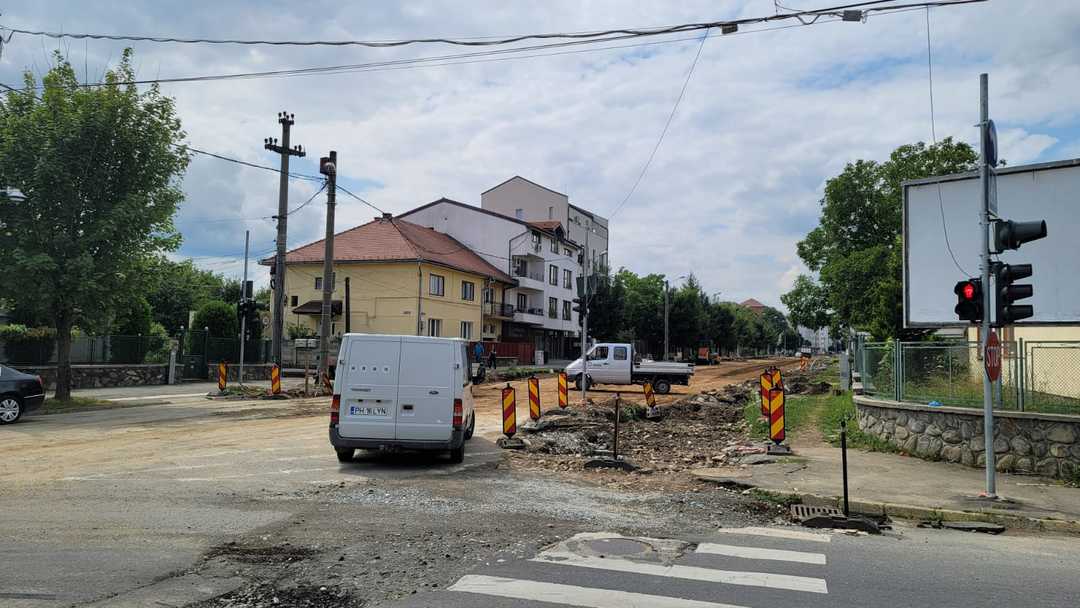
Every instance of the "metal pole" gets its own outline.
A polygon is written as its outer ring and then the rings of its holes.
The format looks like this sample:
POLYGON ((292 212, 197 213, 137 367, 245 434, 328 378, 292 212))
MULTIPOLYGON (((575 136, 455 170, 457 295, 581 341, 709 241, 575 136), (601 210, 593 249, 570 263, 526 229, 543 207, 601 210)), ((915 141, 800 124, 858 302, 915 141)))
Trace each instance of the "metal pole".
POLYGON ((336 168, 337 158, 336 151, 330 151, 329 157, 321 159, 320 171, 327 175, 327 204, 322 287, 319 376, 320 383, 324 374, 328 373, 329 340, 331 331, 333 280, 334 229, 336 198, 336 168))
POLYGON ((344 325, 344 329, 345 333, 351 333, 351 313, 350 290, 350 280, 347 275, 344 279, 344 287, 345 291, 344 298, 344 312, 345 316, 344 325))
POLYGON ((996 498, 996 467, 994 447, 993 394, 991 381, 985 367, 985 349, 988 337, 992 329, 990 325, 991 308, 990 271, 991 260, 989 246, 989 176, 985 135, 989 120, 988 101, 988 75, 984 72, 980 77, 980 157, 979 161, 980 191, 980 230, 982 237, 980 253, 983 294, 983 316, 980 346, 984 359, 983 385, 985 466, 986 476, 986 485, 984 495, 989 498, 996 498))
MULTIPOLYGON (((240 340, 238 376, 238 385, 243 386, 246 332, 246 321, 247 315, 243 314, 241 317, 240 340)), ((241 302, 246 301, 246 291, 248 271, 249 242, 250 236, 250 232, 248 229, 245 233, 245 245, 244 260, 243 279, 241 283, 241 302)))
POLYGON ((581 385, 582 403, 584 405, 587 399, 588 367, 587 350, 588 322, 589 290, 589 278, 587 270, 589 261, 589 227, 587 222, 585 238, 582 267, 583 300, 582 303, 582 325, 580 341, 581 345, 582 373, 581 385))
POLYGON ((664 351, 662 359, 664 361, 668 360, 669 346, 669 292, 670 288, 668 282, 665 278, 664 285, 664 351))
POLYGON ((618 448, 619 430, 621 414, 621 404, 620 393, 616 393, 615 404, 614 438, 613 441, 613 458, 617 460, 618 458, 618 448))
POLYGON ((845 517, 849 517, 849 491, 848 476, 847 453, 846 430, 846 420, 841 419, 841 430, 840 437, 841 441, 842 459, 843 493, 843 513, 845 517))

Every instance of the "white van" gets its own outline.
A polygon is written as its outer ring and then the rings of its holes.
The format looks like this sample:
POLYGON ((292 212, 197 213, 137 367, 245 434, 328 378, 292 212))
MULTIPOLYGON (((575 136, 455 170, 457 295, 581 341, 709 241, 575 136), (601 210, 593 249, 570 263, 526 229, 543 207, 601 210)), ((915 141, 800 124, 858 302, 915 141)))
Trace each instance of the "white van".
POLYGON ((340 462, 351 462, 356 449, 384 449, 449 450, 452 462, 462 462, 464 455, 464 442, 471 438, 475 427, 475 417, 467 342, 457 339, 415 336, 344 334, 338 356, 330 418, 329 437, 340 462))

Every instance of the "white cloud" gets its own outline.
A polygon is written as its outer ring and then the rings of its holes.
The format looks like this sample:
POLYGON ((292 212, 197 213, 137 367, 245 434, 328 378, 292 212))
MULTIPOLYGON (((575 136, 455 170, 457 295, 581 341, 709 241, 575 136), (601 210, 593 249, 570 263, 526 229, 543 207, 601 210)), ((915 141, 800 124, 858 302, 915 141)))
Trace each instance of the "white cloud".
MULTIPOLYGON (((773 305, 802 268, 794 246, 815 223, 823 182, 856 158, 884 158, 895 146, 930 138, 924 12, 915 11, 858 24, 845 23, 708 39, 680 110, 645 180, 613 222, 612 261, 641 273, 696 274, 708 290, 736 300, 752 297, 773 305)), ((261 164, 277 164, 277 157, 262 149, 262 138, 277 135, 276 112, 286 109, 297 114, 293 138, 310 152, 293 167, 313 174, 318 156, 335 148, 343 175, 382 185, 360 193, 388 211, 400 212, 443 195, 478 204, 479 192, 517 173, 568 193, 575 203, 607 215, 628 192, 663 125, 697 46, 692 42, 469 65, 304 77, 169 85, 193 145, 261 164)), ((469 2, 445 2, 281 5, 270 11, 254 3, 209 3, 194 11, 151 3, 26 3, 5 9, 5 24, 46 29, 236 38, 396 38, 438 35, 468 36, 663 24, 773 13, 773 3, 571 1, 536 3, 469 2)), ((1029 4, 1000 2, 932 10, 936 131, 974 143, 979 71, 991 73, 991 110, 1001 130, 1002 154, 1011 164, 1037 160, 1058 140, 1055 131, 1080 125, 1080 3, 1062 0, 1029 4)), ((233 257, 242 252, 244 228, 251 229, 254 252, 273 248, 274 224, 264 218, 277 212, 277 179, 275 174, 196 157, 184 182, 188 198, 177 220, 186 238, 181 255, 233 257)), ((438 46, 392 50, 157 45, 135 44, 143 76, 171 76, 343 64, 461 52, 438 46)), ((41 43, 18 35, 4 50, 0 81, 13 82, 22 66, 44 65, 41 43)), ((321 238, 324 206, 320 197, 289 222, 290 247, 321 238)), ((73 43, 67 48, 76 66, 87 65, 92 75, 120 54, 120 43, 73 43)), ((373 210, 339 196, 338 223, 342 228, 370 220, 373 210)), ((295 181, 291 186, 291 207, 303 202, 318 185, 295 181)), ((239 267, 221 262, 215 267, 236 276, 239 267)), ((790 5, 805 9, 822 3, 791 0, 790 5)))

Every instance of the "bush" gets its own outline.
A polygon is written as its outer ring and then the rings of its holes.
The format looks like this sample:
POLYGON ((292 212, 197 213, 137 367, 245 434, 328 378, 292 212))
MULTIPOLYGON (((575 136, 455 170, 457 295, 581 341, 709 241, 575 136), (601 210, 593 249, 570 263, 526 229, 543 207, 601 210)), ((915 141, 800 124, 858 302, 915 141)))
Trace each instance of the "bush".
POLYGON ((287 329, 289 340, 312 338, 316 336, 316 332, 312 329, 298 324, 290 324, 287 329))
POLYGON ((222 301, 210 301, 199 308, 194 317, 192 331, 202 331, 208 327, 209 337, 228 338, 237 338, 239 329, 236 307, 222 301))
POLYGON ((43 365, 49 363, 55 350, 56 340, 56 334, 55 329, 47 327, 37 327, 31 328, 18 324, 0 326, 0 340, 4 347, 6 362, 28 365, 43 365))
POLYGON ((167 331, 163 325, 157 322, 153 322, 150 327, 148 339, 148 351, 144 362, 151 363, 168 363, 171 349, 171 341, 167 331))

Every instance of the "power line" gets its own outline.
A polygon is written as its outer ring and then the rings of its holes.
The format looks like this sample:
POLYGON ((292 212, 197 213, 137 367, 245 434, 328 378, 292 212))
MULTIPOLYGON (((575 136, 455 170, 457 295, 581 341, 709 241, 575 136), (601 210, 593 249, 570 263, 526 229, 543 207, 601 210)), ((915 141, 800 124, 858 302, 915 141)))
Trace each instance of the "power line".
POLYGON ((341 191, 347 195, 363 203, 382 214, 387 213, 381 209, 363 198, 353 193, 342 186, 339 183, 336 188, 341 191))
POLYGON ((324 179, 323 185, 315 192, 306 201, 295 208, 287 212, 287 215, 292 215, 299 211, 312 202, 319 194, 325 190, 327 186, 327 183, 324 179))
POLYGON ((702 36, 695 55, 691 63, 679 93, 662 130, 646 162, 630 190, 608 218, 610 222, 632 196, 642 181, 665 137, 680 105, 700 57, 708 32, 706 34, 702 36))
POLYGON ((71 33, 15 28, 2 28, 10 32, 59 39, 84 39, 165 43, 289 46, 358 46, 372 48, 386 48, 422 44, 441 44, 476 47, 483 46, 497 46, 530 40, 553 39, 575 39, 600 40, 623 36, 640 37, 710 29, 716 27, 760 23, 774 20, 791 18, 801 15, 811 15, 882 4, 893 0, 872 0, 819 9, 749 18, 696 23, 689 23, 651 28, 619 28, 604 30, 577 32, 538 33, 488 39, 468 38, 423 38, 379 41, 371 40, 255 40, 163 37, 140 35, 123 35, 88 33, 71 33))

